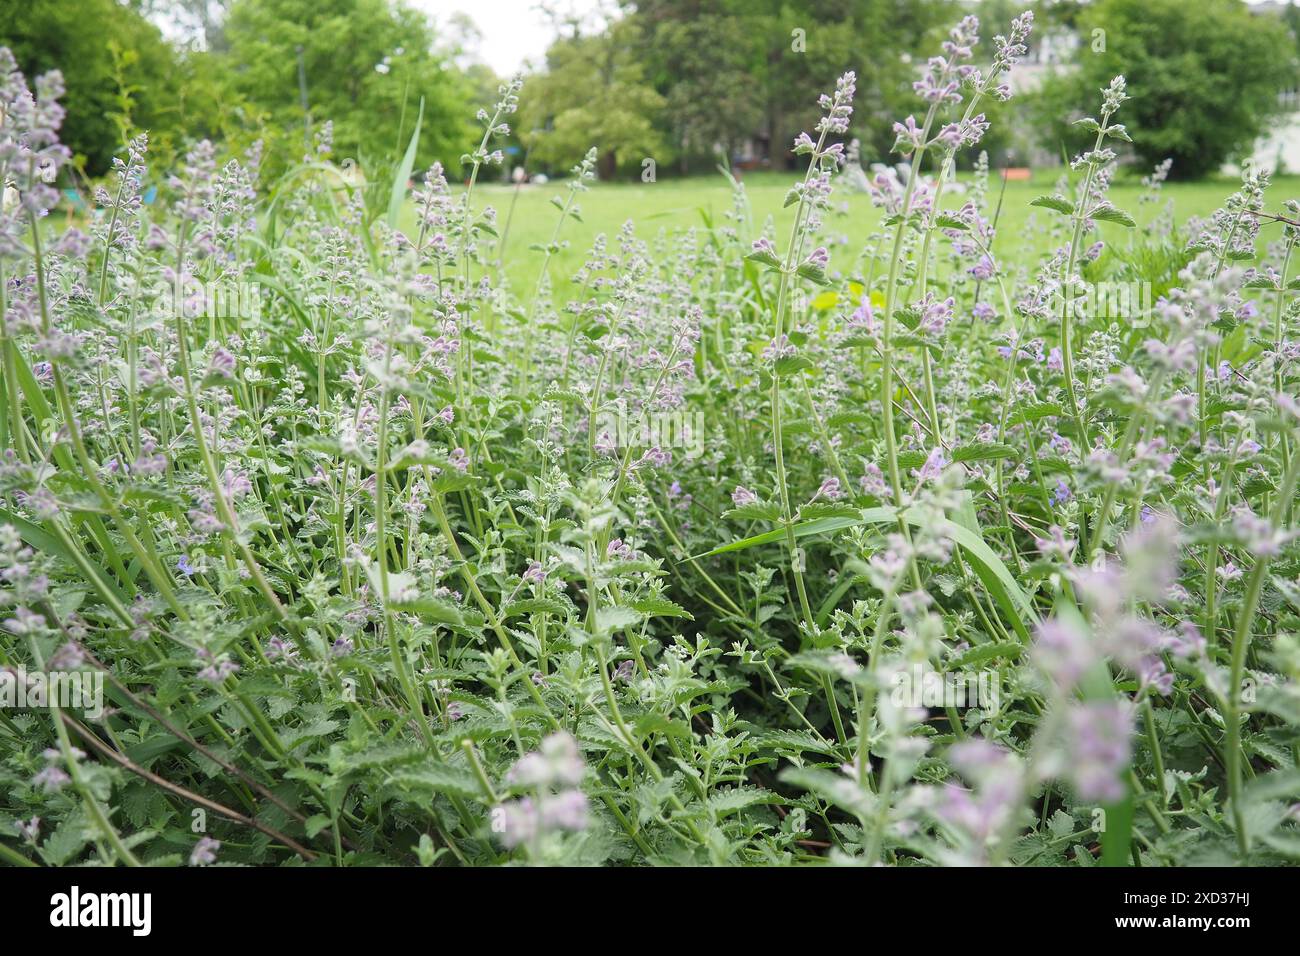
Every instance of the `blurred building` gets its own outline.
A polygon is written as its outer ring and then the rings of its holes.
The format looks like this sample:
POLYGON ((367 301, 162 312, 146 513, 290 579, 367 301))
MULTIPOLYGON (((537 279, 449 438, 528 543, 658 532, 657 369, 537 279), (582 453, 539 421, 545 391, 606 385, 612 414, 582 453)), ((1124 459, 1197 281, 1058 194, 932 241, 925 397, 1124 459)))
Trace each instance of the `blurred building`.
MULTIPOLYGON (((1267 133, 1259 140, 1251 157, 1254 164, 1261 168, 1277 173, 1300 173, 1300 90, 1292 87, 1279 92, 1279 105, 1283 113, 1273 123, 1267 133)), ((1269 15, 1286 18, 1293 23, 1294 9, 1292 0, 1266 0, 1250 5, 1251 12, 1257 15, 1269 15)), ((1230 165, 1224 171, 1237 172, 1237 166, 1230 165)))

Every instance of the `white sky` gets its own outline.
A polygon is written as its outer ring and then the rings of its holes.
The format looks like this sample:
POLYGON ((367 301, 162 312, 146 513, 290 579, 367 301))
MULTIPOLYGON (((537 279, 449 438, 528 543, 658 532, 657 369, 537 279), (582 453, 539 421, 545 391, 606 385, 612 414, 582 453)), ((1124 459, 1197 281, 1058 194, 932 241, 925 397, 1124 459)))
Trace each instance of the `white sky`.
POLYGON ((527 60, 542 64, 546 50, 556 35, 554 21, 541 9, 544 5, 566 16, 577 16, 585 19, 598 15, 602 8, 609 9, 613 7, 611 0, 483 0, 408 0, 412 6, 429 14, 438 26, 446 29, 449 20, 457 14, 467 15, 473 22, 481 35, 474 52, 499 75, 506 76, 522 68, 527 60))

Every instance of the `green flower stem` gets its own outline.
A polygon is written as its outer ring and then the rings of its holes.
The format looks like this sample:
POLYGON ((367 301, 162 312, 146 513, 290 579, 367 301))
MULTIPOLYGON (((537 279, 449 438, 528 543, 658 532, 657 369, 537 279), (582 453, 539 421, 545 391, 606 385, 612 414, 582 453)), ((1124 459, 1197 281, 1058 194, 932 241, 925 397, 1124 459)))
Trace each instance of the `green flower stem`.
MULTIPOLYGON (((1063 300, 1060 320, 1063 373, 1070 410, 1076 426, 1080 457, 1084 456, 1090 443, 1086 427, 1082 417, 1075 387, 1074 352, 1071 333, 1069 283, 1075 272, 1086 219, 1085 211, 1090 199, 1091 187, 1096 167, 1089 162, 1082 189, 1072 214, 1073 230, 1067 258, 1062 270, 1061 283, 1063 300)), ((1103 111, 1099 130, 1092 149, 1094 153, 1100 150, 1105 137, 1104 130, 1111 114, 1103 111)))
MULTIPOLYGON (((791 506, 784 457, 781 410, 781 378, 779 369, 772 369, 771 421, 778 486, 787 550, 791 558, 791 565, 802 616, 810 632, 816 629, 815 618, 811 609, 804 577, 804 567, 794 532, 791 506)), ((791 230, 785 262, 781 271, 777 297, 775 342, 779 342, 785 332, 788 288, 803 241, 801 229, 807 209, 805 194, 801 193, 791 230)), ((828 676, 823 675, 821 682, 838 739, 843 745, 848 740, 833 686, 828 676)), ((804 178, 806 185, 818 165, 818 158, 826 140, 826 129, 820 135, 804 178)), ((840 466, 841 479, 847 484, 847 477, 840 466)))
POLYGON ((3 364, 3 379, 8 406, 10 441, 21 460, 30 461, 27 449, 22 394, 17 380, 15 354, 17 347, 10 334, 6 318, 8 310, 7 295, 7 280, 2 261, 0 261, 0 358, 3 364))
POLYGON ((465 753, 474 775, 483 791, 487 802, 493 806, 497 805, 500 801, 478 757, 472 740, 466 739, 461 742, 461 747, 465 753))
MULTIPOLYGON (((153 584, 178 617, 185 619, 187 615, 177 598, 170 577, 158 561, 156 555, 142 544, 122 512, 116 500, 98 478, 97 468, 90 457, 82 436, 75 413, 75 409, 62 374, 61 361, 51 361, 51 373, 55 387, 56 401, 76 457, 82 469, 83 477, 113 521, 153 584)), ((39 226, 34 215, 29 214, 33 245, 34 270, 36 275, 42 332, 48 335, 51 328, 39 226)))
POLYGON ((178 308, 175 317, 175 327, 178 340, 178 359, 185 388, 185 401, 191 427, 204 471, 213 495, 218 516, 225 526, 253 581, 280 622, 297 631, 297 625, 288 614, 270 585, 250 547, 239 531, 238 520, 227 498, 211 452, 204 434, 190 369, 186 324, 183 315, 183 309, 178 308))
MULTIPOLYGON (((1218 646, 1218 611, 1217 606, 1218 586, 1217 574, 1220 549, 1218 543, 1212 543, 1206 556, 1204 586, 1206 604, 1202 624, 1204 634, 1212 657, 1218 646)), ((1212 522, 1212 527, 1217 528, 1221 527, 1226 510, 1230 491, 1233 486, 1234 476, 1239 450, 1239 445, 1225 467, 1216 499, 1212 522)))
MULTIPOLYGON (((1244 859, 1248 854, 1250 843, 1243 796, 1241 726, 1243 714, 1242 680, 1251 639, 1253 621, 1259 602, 1270 561, 1269 556, 1259 555, 1256 560, 1249 577, 1245 596, 1237 615, 1233 639, 1229 678, 1224 705, 1226 728, 1226 756, 1230 801, 1239 851, 1244 859)), ((1300 478, 1300 448, 1296 449, 1288 463, 1273 509, 1272 521, 1275 528, 1280 526, 1300 478)))
MULTIPOLYGON (((1120 482, 1110 482, 1096 516, 1092 540, 1085 553, 1085 560, 1091 560, 1104 543, 1104 536, 1112 509, 1120 488, 1120 482)), ((1128 458, 1145 422, 1146 415, 1137 409, 1130 417, 1124 434, 1122 438, 1118 456, 1119 463, 1123 465, 1128 458)), ((1157 369, 1152 375, 1147 394, 1153 399, 1157 396, 1164 381, 1164 369, 1157 369)))
MULTIPOLYGON (((885 312, 880 349, 881 357, 880 398, 882 408, 888 475, 894 503, 900 507, 898 522, 899 533, 908 545, 908 562, 915 587, 920 590, 922 586, 919 569, 911 549, 911 531, 901 512, 904 501, 894 420, 893 394, 894 390, 894 337, 898 292, 898 282, 902 264, 902 248, 913 196, 921 176, 921 168, 937 111, 937 104, 931 103, 920 132, 922 143, 913 153, 899 215, 895 228, 885 289, 885 312)), ((937 430, 933 435, 938 442, 937 430)))
MULTIPOLYGON (((88 815, 102 836, 113 850, 118 860, 132 867, 141 866, 140 862, 125 844, 92 792, 83 775, 66 730, 63 713, 51 695, 49 707, 59 749, 75 788, 80 796, 88 815)), ((31 655, 39 671, 45 671, 46 665, 34 638, 29 635, 28 642, 31 655)))
POLYGON ((4 843, 0 841, 0 858, 12 865, 22 867, 39 867, 37 863, 17 852, 4 843))
MULTIPOLYGON (((525 327, 526 338, 523 362, 521 368, 521 388, 525 388, 532 369, 535 342, 536 314, 537 305, 540 301, 545 283, 549 277, 549 270, 554 251, 558 245, 560 233, 565 222, 569 217, 571 208, 578 191, 575 185, 571 185, 561 209, 559 218, 554 228, 550 241, 547 245, 533 294, 525 327)), ((566 355, 566 376, 567 374, 567 353, 566 355)), ((575 315, 575 327, 578 319, 575 315)), ((576 183, 581 184, 581 178, 576 183)))
MULTIPOLYGON (((792 523, 792 514, 784 457, 781 406, 781 375, 774 366, 772 373, 770 421, 771 425, 780 503, 787 547, 802 615, 809 627, 814 627, 814 618, 810 606, 792 523)), ((778 343, 785 332, 788 287, 800 246, 799 236, 807 206, 806 191, 800 194, 788 241, 786 258, 780 273, 776 309, 774 341, 778 343)), ((804 178, 805 185, 810 181, 826 139, 826 129, 820 134, 804 178)), ((833 708, 837 707, 833 698, 827 704, 833 708)))
POLYGON ((393 337, 390 331, 385 343, 384 370, 385 381, 380 382, 381 393, 378 417, 375 480, 375 494, 376 558, 385 635, 391 662, 405 698, 410 717, 429 746, 435 747, 435 739, 417 689, 403 654, 390 599, 387 538, 388 426, 390 399, 390 383, 386 380, 390 373, 393 348, 393 337))
POLYGON ((1160 798, 1161 805, 1164 806, 1167 800, 1163 752, 1155 721, 1154 711, 1149 694, 1142 702, 1144 724, 1149 746, 1153 760, 1156 785, 1160 798))
POLYGON ((865 789, 869 783, 869 766, 870 756, 869 739, 870 725, 873 719, 877 692, 876 682, 879 660, 883 646, 885 632, 891 618, 896 588, 892 586, 884 592, 878 612, 868 656, 868 685, 862 694, 859 703, 856 769, 859 785, 865 789))
MULTIPOLYGON (((935 230, 934 219, 939 214, 942 195, 955 157, 956 148, 947 148, 941 159, 929 216, 924 229, 918 269, 916 298, 923 300, 927 291, 932 239, 935 230)), ((939 420, 931 357, 928 348, 922 348, 923 368, 926 391, 926 407, 932 426, 931 431, 937 443, 942 432, 939 420)), ((959 126, 964 126, 970 120, 979 101, 983 97, 984 89, 999 75, 996 71, 988 79, 985 86, 973 93, 963 113, 959 126)))

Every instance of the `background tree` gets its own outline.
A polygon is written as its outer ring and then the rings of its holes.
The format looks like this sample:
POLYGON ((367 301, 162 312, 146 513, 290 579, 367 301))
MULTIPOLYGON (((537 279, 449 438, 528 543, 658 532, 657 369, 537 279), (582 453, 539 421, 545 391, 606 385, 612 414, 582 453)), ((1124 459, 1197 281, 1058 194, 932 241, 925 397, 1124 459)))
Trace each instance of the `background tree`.
POLYGON ((268 150, 281 162, 297 158, 304 150, 304 124, 299 75, 299 46, 311 128, 332 121, 336 155, 357 158, 364 166, 370 158, 400 153, 412 128, 421 96, 426 103, 417 169, 439 159, 453 168, 470 143, 474 110, 470 88, 451 61, 452 51, 436 49, 434 32, 425 16, 400 2, 384 0, 234 0, 224 27, 227 49, 222 55, 232 88, 267 117, 268 150))
POLYGON ((198 42, 205 51, 217 51, 225 48, 224 21, 232 0, 129 0, 143 13, 158 22, 166 21, 174 31, 190 42, 198 42))
POLYGON ((706 158, 711 166, 717 147, 729 152, 749 140, 778 167, 795 164, 789 147, 797 132, 816 121, 816 96, 807 91, 832 88, 837 77, 849 68, 859 74, 855 132, 864 137, 869 154, 882 155, 892 141, 887 133, 898 109, 913 110, 911 83, 916 74, 915 57, 945 12, 944 4, 928 0, 700 0, 630 0, 624 4, 624 19, 636 24, 637 56, 645 65, 646 77, 666 103, 661 130, 681 153, 683 162, 706 158))
POLYGON ((562 170, 577 163, 593 144, 599 150, 599 171, 602 178, 612 178, 620 166, 639 168, 643 158, 653 158, 659 166, 671 161, 675 154, 661 130, 666 101, 646 80, 645 71, 636 54, 638 22, 631 18, 614 21, 604 33, 559 39, 548 51, 546 72, 529 77, 522 92, 519 125, 536 161, 562 170))
POLYGON ((710 0, 638 0, 635 15, 641 27, 637 52, 645 64, 649 81, 665 100, 665 130, 678 151, 682 173, 689 172, 692 159, 709 168, 716 161, 715 146, 728 157, 760 128, 764 114, 765 90, 758 73, 763 52, 744 15, 744 7, 732 11, 727 3, 710 0))
POLYGON ((764 0, 768 23, 768 121, 772 135, 774 158, 788 165, 795 161, 790 149, 794 136, 817 121, 816 99, 807 95, 807 89, 830 90, 840 73, 851 68, 859 78, 851 134, 862 141, 864 160, 891 159, 892 122, 919 109, 912 84, 918 77, 921 58, 933 48, 939 34, 951 26, 952 6, 927 0, 879 0, 869 3, 839 0, 764 0), (793 28, 805 30, 806 53, 796 53, 791 49, 793 28))
POLYGON ((1253 13, 1238 0, 1102 0, 1082 10, 1077 21, 1082 41, 1077 73, 1057 76, 1045 86, 1037 104, 1041 122, 1051 124, 1055 141, 1074 151, 1084 146, 1084 138, 1066 125, 1073 118, 1094 112, 1100 89, 1116 74, 1125 74, 1132 99, 1125 107, 1125 120, 1136 153, 1148 167, 1170 156, 1173 176, 1189 178, 1217 170, 1224 161, 1247 154, 1279 109, 1278 94, 1296 82, 1296 45, 1281 17, 1253 13), (1104 30, 1105 50, 1092 50, 1093 30, 1104 30))
POLYGON ((68 93, 63 99, 67 112, 63 128, 63 138, 87 173, 95 176, 107 171, 127 129, 148 128, 159 149, 176 136, 184 118, 181 111, 180 54, 164 40, 160 30, 131 7, 112 0, 62 0, 46 3, 0 2, 0 41, 12 49, 20 67, 30 78, 52 69, 62 70, 68 93))

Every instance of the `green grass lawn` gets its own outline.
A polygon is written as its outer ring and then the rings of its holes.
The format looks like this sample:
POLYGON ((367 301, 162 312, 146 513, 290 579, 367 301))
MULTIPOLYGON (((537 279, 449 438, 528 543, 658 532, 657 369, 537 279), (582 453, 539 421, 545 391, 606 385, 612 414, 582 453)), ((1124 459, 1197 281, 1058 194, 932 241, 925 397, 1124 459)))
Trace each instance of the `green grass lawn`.
MULTIPOLYGON (((602 231, 612 238, 623 223, 631 218, 641 239, 705 224, 706 216, 719 223, 731 206, 731 187, 721 175, 665 180, 655 183, 596 183, 579 200, 583 222, 568 221, 562 235, 570 244, 553 262, 552 278, 561 285, 580 266, 593 238, 602 231)), ((550 241, 559 213, 550 200, 565 193, 565 181, 519 187, 484 183, 476 188, 476 204, 494 206, 499 214, 506 274, 518 293, 529 294, 539 271, 543 254, 528 247, 550 241)), ((1039 170, 1031 181, 1007 183, 995 250, 1002 258, 1015 259, 1020 248, 1032 249, 1035 226, 1042 229, 1055 213, 1028 205, 1037 196, 1052 192, 1061 170, 1039 170)), ((1143 190, 1135 176, 1117 181, 1110 192, 1113 202, 1143 223, 1153 218, 1165 202, 1173 200, 1177 220, 1212 213, 1237 186, 1235 179, 1221 177, 1195 182, 1166 184, 1162 204, 1139 207, 1138 197, 1143 190)), ((756 225, 773 216, 783 238, 793 211, 781 208, 787 191, 798 173, 749 173, 743 178, 756 225)), ((849 215, 828 217, 828 226, 848 235, 851 248, 858 249, 879 222, 880 214, 864 193, 836 192, 835 203, 848 202, 849 215)), ((1300 177, 1279 177, 1272 192, 1279 200, 1296 194, 1300 177)), ((1123 227, 1103 224, 1103 235, 1120 235, 1123 227)), ((950 195, 944 205, 959 206, 964 198, 950 195)), ((999 184, 994 177, 990 186, 995 195, 999 184)))

